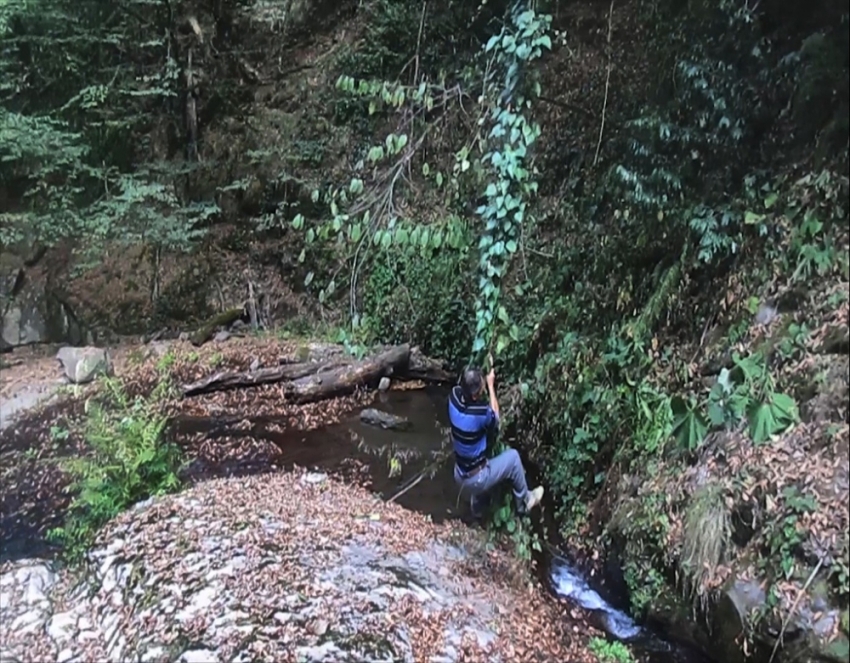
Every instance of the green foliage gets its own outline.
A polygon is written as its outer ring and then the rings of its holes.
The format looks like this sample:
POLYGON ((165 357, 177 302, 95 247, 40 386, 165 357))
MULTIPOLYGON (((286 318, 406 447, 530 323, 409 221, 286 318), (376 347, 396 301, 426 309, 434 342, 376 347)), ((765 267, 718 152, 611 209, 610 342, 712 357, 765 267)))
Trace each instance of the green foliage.
POLYGON ((796 486, 787 486, 781 493, 781 511, 778 517, 770 519, 765 525, 765 537, 768 543, 767 555, 762 560, 763 572, 770 577, 780 576, 787 580, 793 576, 797 568, 797 552, 808 536, 800 519, 803 515, 817 510, 817 502, 811 496, 801 492, 796 486), (778 560, 780 574, 772 564, 772 560, 778 560))
POLYGON ((600 663, 633 663, 635 660, 627 646, 621 642, 615 641, 611 642, 599 637, 594 637, 589 640, 588 645, 589 650, 595 655, 600 663))
POLYGON ((644 614, 648 606, 652 605, 665 590, 666 582, 659 569, 665 568, 667 562, 662 552, 667 550, 667 538, 670 528, 670 524, 665 508, 664 495, 650 493, 634 499, 624 499, 614 513, 606 530, 606 536, 618 540, 622 554, 622 566, 625 581, 629 591, 632 613, 639 615, 644 614))
POLYGON ((0 54, 0 184, 9 194, 9 203, 0 215, 0 245, 38 242, 50 246, 65 240, 86 238, 81 247, 99 255, 104 241, 142 242, 154 247, 187 249, 200 235, 206 223, 220 209, 212 202, 188 201, 178 185, 189 170, 154 164, 143 166, 147 156, 134 141, 150 120, 150 116, 180 95, 183 76, 170 43, 160 36, 138 43, 138 34, 167 35, 173 21, 168 11, 147 11, 151 4, 145 0, 123 0, 113 12, 96 1, 40 0, 33 3, 13 0, 0 4, 0 32, 7 47, 0 54), (132 56, 113 45, 134 41, 132 56), (160 63, 152 69, 148 62, 160 63))
POLYGON ((472 337, 472 300, 474 284, 470 282, 468 253, 464 251, 442 251, 431 246, 428 250, 407 252, 396 250, 378 250, 364 286, 362 324, 367 328, 369 337, 393 343, 410 342, 417 343, 429 356, 437 356, 458 364, 462 360, 472 337))
POLYGON ((734 355, 734 370, 722 369, 715 383, 702 403, 696 404, 694 399, 674 398, 672 404, 675 417, 673 432, 681 448, 692 451, 701 445, 710 429, 733 428, 743 421, 747 422, 751 439, 757 444, 762 444, 799 421, 799 415, 795 401, 791 396, 775 391, 773 379, 765 364, 763 354, 758 353, 745 357, 734 355))
POLYGON ((362 42, 356 49, 347 49, 337 62, 338 68, 347 74, 360 78, 396 80, 414 76, 416 71, 451 71, 456 62, 475 48, 475 33, 469 30, 469 19, 478 3, 474 1, 419 3, 402 0, 378 0, 364 6, 365 29, 362 42))
POLYGON ((486 82, 485 95, 490 101, 490 130, 487 140, 489 150, 482 158, 482 164, 489 165, 492 179, 487 185, 484 193, 486 202, 476 210, 484 222, 484 228, 478 243, 479 253, 479 294, 476 306, 476 328, 472 354, 479 359, 494 343, 497 356, 513 341, 519 340, 519 331, 500 302, 501 282, 507 271, 511 256, 516 253, 522 240, 522 227, 526 220, 529 197, 537 192, 537 184, 532 178, 536 171, 529 165, 531 148, 540 133, 539 127, 524 116, 523 111, 532 105, 519 86, 520 73, 526 65, 541 55, 544 48, 551 49, 551 38, 545 33, 551 21, 551 16, 537 14, 532 10, 521 11, 521 4, 516 4, 511 13, 511 22, 486 43, 485 52, 493 54, 493 68, 503 79, 492 77, 486 82))
POLYGON ((74 495, 64 526, 50 531, 51 538, 64 546, 65 553, 73 560, 84 554, 100 527, 135 503, 144 499, 174 491, 179 487, 180 452, 176 446, 165 440, 166 417, 159 412, 156 399, 163 393, 155 393, 150 400, 128 398, 120 382, 105 379, 101 397, 96 401, 87 401, 87 417, 83 433, 89 448, 83 456, 62 461, 62 466, 71 476, 74 495))

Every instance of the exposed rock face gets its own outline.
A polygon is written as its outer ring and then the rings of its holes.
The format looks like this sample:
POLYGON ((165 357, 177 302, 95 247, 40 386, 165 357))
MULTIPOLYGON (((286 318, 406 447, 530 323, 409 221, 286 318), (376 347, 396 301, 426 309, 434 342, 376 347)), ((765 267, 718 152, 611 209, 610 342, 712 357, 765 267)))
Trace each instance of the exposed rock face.
MULTIPOLYGON (((250 478, 211 481, 180 495, 140 505, 111 524, 102 534, 102 542, 90 554, 90 577, 76 588, 72 576, 60 576, 40 561, 26 561, 1 569, 3 619, 0 623, 0 659, 4 661, 116 661, 161 662, 264 661, 369 662, 482 660, 495 662, 517 660, 513 646, 529 651, 548 640, 544 628, 531 629, 527 617, 545 622, 545 613, 530 605, 527 593, 517 593, 504 584, 504 569, 490 576, 485 557, 424 518, 317 474, 276 474, 250 478)), ((561 628, 556 614, 548 622, 561 628)))
POLYGON ((85 339, 85 333, 69 307, 48 291, 44 277, 24 269, 22 260, 4 253, 0 258, 0 316, 2 320, 0 347, 7 349, 30 344, 57 342, 83 343, 85 339))

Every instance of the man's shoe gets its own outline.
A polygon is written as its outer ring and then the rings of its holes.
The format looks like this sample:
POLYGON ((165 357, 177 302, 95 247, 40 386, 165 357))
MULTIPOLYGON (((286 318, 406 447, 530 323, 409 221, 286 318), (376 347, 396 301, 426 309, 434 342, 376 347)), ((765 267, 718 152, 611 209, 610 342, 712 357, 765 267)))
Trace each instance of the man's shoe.
POLYGON ((528 512, 530 511, 540 503, 544 494, 544 489, 542 486, 538 486, 538 487, 528 493, 526 503, 528 512))

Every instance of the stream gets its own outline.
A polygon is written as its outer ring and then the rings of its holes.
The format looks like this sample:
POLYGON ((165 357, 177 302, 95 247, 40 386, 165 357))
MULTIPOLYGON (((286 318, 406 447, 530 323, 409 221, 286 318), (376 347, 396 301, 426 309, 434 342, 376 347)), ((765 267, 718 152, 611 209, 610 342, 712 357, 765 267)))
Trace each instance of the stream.
MULTIPOLYGON (((372 490, 386 499, 392 498, 406 508, 427 514, 437 523, 451 518, 467 520, 469 511, 466 504, 457 500, 458 491, 453 480, 451 461, 433 462, 443 453, 447 430, 446 391, 436 388, 378 393, 373 407, 409 420, 413 428, 403 432, 388 431, 361 423, 357 411, 339 423, 307 432, 289 430, 277 432, 259 427, 239 432, 228 426, 217 425, 215 420, 183 422, 181 433, 204 432, 211 437, 248 435, 264 437, 280 450, 279 467, 295 465, 315 471, 343 474, 356 471, 354 463, 365 469, 372 490), (401 476, 390 476, 389 453, 401 459, 401 476), (435 466, 433 476, 415 480, 428 465, 435 466)), ((628 643, 641 659, 653 663, 709 663, 710 659, 700 652, 681 644, 636 622, 624 608, 604 599, 601 592, 566 556, 550 550, 541 561, 542 572, 553 597, 570 602, 591 613, 595 624, 607 633, 610 639, 628 643)))

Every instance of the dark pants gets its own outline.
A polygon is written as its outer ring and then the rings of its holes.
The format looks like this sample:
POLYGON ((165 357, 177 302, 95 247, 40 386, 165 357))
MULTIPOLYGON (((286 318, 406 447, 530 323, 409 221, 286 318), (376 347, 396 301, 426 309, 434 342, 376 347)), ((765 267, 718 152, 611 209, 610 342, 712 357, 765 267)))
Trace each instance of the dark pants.
POLYGON ((456 482, 461 489, 462 495, 470 497, 473 514, 477 517, 481 516, 486 504, 486 499, 491 490, 504 481, 509 481, 516 501, 518 510, 523 514, 527 509, 528 489, 523 466, 518 452, 514 449, 508 449, 495 457, 488 460, 486 466, 473 475, 468 477, 455 465, 454 476, 456 482))

